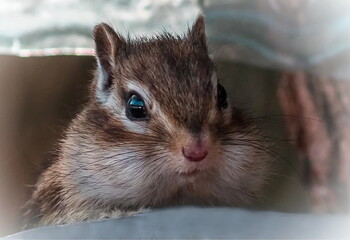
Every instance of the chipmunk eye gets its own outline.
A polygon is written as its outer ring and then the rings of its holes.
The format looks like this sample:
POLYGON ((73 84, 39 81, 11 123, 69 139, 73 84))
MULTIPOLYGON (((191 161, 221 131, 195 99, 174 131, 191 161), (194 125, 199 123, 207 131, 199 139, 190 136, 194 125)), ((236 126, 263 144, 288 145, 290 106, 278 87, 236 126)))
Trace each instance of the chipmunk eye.
POLYGON ((131 120, 146 120, 147 116, 147 113, 145 103, 143 99, 138 95, 136 94, 132 94, 128 100, 127 102, 126 109, 126 113, 127 117, 131 120))
POLYGON ((218 101, 217 103, 219 108, 222 109, 226 109, 228 105, 227 100, 227 94, 225 88, 220 84, 218 84, 217 87, 217 101, 218 101))

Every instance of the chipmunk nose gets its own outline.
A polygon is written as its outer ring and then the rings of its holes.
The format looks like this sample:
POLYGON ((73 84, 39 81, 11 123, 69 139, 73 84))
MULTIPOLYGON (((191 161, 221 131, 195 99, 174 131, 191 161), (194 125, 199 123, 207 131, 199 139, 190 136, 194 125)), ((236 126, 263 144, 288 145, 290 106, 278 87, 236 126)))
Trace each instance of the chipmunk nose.
POLYGON ((198 162, 204 160, 208 154, 208 152, 206 148, 200 141, 196 141, 194 144, 190 144, 187 146, 183 147, 182 152, 186 159, 193 162, 198 162))

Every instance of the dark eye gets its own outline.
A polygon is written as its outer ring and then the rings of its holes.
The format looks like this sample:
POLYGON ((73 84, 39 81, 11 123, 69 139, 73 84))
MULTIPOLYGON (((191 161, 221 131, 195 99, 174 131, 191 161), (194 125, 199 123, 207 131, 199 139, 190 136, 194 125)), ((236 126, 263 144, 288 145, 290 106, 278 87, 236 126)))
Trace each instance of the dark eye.
POLYGON ((140 96, 136 94, 132 94, 128 100, 127 102, 126 109, 126 113, 127 117, 131 120, 146 120, 147 118, 147 113, 146 106, 144 101, 140 96))
POLYGON ((218 84, 217 87, 217 101, 218 101, 217 103, 219 108, 222 109, 226 109, 228 105, 227 100, 227 94, 225 88, 220 84, 218 84))

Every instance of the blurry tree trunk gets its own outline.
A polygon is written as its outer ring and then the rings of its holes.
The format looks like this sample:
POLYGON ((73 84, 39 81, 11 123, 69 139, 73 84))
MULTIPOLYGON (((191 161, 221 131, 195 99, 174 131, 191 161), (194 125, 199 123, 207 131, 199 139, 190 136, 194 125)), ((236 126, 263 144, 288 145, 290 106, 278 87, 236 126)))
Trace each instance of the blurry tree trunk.
POLYGON ((316 212, 336 212, 349 210, 350 186, 350 82, 344 81, 331 80, 326 78, 318 77, 301 72, 283 73, 278 90, 278 95, 285 118, 290 137, 295 145, 299 154, 300 172, 303 179, 309 188, 313 211, 316 212))

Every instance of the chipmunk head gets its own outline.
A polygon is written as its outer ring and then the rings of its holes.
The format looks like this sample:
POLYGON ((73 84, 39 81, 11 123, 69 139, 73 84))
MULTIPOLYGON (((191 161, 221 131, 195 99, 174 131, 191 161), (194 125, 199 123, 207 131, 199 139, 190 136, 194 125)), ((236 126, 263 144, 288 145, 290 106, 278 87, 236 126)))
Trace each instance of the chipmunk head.
POLYGON ((225 122, 223 117, 228 109, 228 105, 224 88, 218 84, 213 64, 208 54, 203 17, 199 17, 192 28, 184 38, 176 37, 166 34, 157 37, 153 39, 140 39, 129 42, 119 35, 109 26, 105 24, 98 25, 94 31, 98 69, 95 91, 97 101, 108 110, 119 122, 122 130, 139 144, 144 140, 152 139, 157 147, 163 146, 173 157, 174 171, 185 172, 204 164, 212 157, 216 157, 216 146, 218 126, 225 122))
POLYGON ((150 39, 144 38, 133 40, 125 39, 104 23, 96 26, 94 30, 97 65, 96 76, 92 87, 90 104, 71 126, 71 137, 68 136, 69 146, 81 146, 81 152, 75 152, 68 157, 76 159, 77 172, 84 171, 84 180, 92 183, 86 192, 111 199, 120 198, 129 205, 145 203, 152 205, 174 194, 178 188, 203 176, 221 167, 226 172, 221 175, 238 177, 237 173, 230 173, 227 167, 222 167, 227 159, 231 158, 230 168, 245 169, 231 159, 242 154, 242 148, 234 154, 230 142, 235 136, 235 125, 239 129, 241 123, 238 112, 234 111, 227 100, 226 92, 218 82, 212 60, 209 58, 205 34, 204 18, 200 16, 186 35, 182 37, 165 34, 150 39), (95 171, 86 172, 90 168, 95 171))

